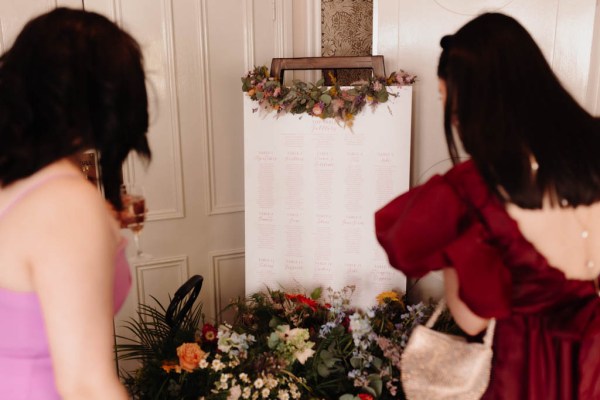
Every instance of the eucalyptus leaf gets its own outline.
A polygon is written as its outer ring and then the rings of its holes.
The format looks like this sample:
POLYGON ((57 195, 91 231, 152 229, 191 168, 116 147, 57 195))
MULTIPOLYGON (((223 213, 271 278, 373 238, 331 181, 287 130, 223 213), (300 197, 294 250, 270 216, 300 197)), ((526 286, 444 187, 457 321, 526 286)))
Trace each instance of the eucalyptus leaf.
POLYGON ((377 393, 376 392, 372 387, 366 386, 362 388, 374 397, 378 397, 377 393))
POLYGON ((356 357, 352 357, 350 360, 350 364, 351 364, 353 368, 357 369, 361 368, 363 364, 363 360, 360 358, 356 357))
POLYGON ((375 357, 373 357, 372 363, 377 369, 381 369, 382 367, 383 362, 381 358, 375 357))
POLYGON ((281 320, 282 319, 280 319, 276 317, 272 317, 269 322, 269 327, 273 329, 278 328, 276 327, 283 324, 281 320))
POLYGON ((383 103, 388 101, 389 97, 388 93, 386 90, 382 90, 378 92, 376 92, 376 97, 378 102, 383 103))
POLYGON ((332 368, 334 367, 336 363, 339 359, 335 358, 329 358, 331 359, 323 360, 323 362, 328 368, 332 368))
POLYGON ((319 364, 317 367, 317 371, 320 377, 326 378, 331 375, 329 374, 331 373, 329 369, 325 364, 319 364))
POLYGON ((330 95, 326 94, 322 94, 320 97, 320 101, 327 105, 330 104, 332 99, 330 95))
POLYGON ((370 389, 371 387, 375 392, 376 397, 380 396, 382 392, 383 388, 383 383, 380 375, 378 374, 372 374, 368 377, 370 389))

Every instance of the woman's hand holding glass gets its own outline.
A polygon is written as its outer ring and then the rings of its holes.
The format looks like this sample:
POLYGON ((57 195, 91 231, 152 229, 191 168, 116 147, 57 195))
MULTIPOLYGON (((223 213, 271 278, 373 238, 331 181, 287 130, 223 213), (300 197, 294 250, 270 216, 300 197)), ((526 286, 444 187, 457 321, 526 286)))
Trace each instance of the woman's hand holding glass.
POLYGON ((140 235, 145 222, 147 211, 143 187, 136 185, 128 185, 122 185, 121 192, 121 199, 123 204, 123 208, 120 214, 121 227, 129 229, 133 232, 134 240, 136 248, 136 257, 141 258, 148 257, 148 255, 142 252, 140 244, 140 235))

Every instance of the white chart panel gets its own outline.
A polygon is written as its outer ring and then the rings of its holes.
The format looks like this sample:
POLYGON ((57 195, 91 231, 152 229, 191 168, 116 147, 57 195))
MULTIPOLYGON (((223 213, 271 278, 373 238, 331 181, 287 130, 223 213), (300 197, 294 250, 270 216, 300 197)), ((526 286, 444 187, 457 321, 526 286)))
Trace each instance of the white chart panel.
POLYGON ((305 115, 286 115, 276 118, 273 113, 265 114, 255 110, 259 106, 244 95, 246 246, 246 294, 252 293, 269 287, 291 289, 299 286, 308 291, 318 286, 340 289, 347 285, 357 285, 353 303, 360 306, 371 306, 380 290, 405 289, 405 277, 388 265, 386 256, 376 241, 374 229, 374 212, 394 197, 409 189, 412 87, 393 88, 398 96, 375 108, 367 107, 355 119, 351 130, 330 119, 322 119, 305 115))

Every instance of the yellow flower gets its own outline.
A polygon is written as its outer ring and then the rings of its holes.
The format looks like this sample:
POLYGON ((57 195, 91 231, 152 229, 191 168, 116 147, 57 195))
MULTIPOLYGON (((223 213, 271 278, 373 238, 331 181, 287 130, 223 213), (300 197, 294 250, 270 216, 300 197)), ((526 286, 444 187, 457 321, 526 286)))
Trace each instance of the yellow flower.
POLYGON ((376 297, 378 304, 382 305, 388 302, 400 301, 399 294, 393 291, 385 291, 381 293, 376 297))
POLYGON ((328 76, 331 81, 333 85, 335 85, 337 80, 334 74, 330 71, 328 72, 328 76))
POLYGON ((373 97, 369 95, 367 95, 366 98, 368 102, 372 102, 373 101, 373 97))
POLYGON ((337 89, 335 87, 331 87, 329 91, 329 94, 333 97, 337 95, 337 89))

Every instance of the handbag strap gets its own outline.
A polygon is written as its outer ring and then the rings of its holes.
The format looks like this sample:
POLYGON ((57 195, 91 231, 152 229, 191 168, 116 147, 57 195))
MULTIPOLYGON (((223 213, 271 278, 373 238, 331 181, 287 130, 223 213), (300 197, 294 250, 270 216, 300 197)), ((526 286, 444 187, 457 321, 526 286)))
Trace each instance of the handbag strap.
MULTIPOLYGON (((427 328, 431 329, 437 321, 439 317, 446 307, 446 302, 445 298, 441 298, 434 310, 434 311, 428 320, 425 325, 427 328)), ((490 319, 483 339, 483 343, 488 347, 492 347, 493 340, 496 322, 494 318, 490 319)))

